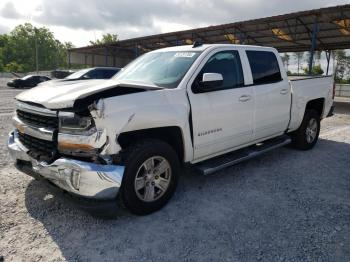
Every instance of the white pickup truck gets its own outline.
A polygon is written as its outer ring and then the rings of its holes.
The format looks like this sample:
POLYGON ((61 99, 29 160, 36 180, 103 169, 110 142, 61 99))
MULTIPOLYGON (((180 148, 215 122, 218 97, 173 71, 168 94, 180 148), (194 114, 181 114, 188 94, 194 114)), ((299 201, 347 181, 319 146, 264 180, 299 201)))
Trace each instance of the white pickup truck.
POLYGON ((278 147, 291 143, 294 147, 304 150, 311 149, 317 141, 320 129, 320 121, 330 113, 333 102, 333 77, 308 77, 289 80, 278 53, 275 49, 266 47, 221 44, 209 45, 191 45, 166 48, 147 53, 132 62, 113 79, 105 81, 93 81, 57 87, 53 86, 40 87, 21 93, 16 98, 16 113, 13 119, 15 130, 10 133, 8 148, 19 166, 29 166, 36 174, 49 180, 62 189, 80 197, 104 201, 116 201, 117 196, 132 213, 146 214, 160 209, 172 196, 176 188, 181 164, 193 164, 203 174, 209 174, 278 147))

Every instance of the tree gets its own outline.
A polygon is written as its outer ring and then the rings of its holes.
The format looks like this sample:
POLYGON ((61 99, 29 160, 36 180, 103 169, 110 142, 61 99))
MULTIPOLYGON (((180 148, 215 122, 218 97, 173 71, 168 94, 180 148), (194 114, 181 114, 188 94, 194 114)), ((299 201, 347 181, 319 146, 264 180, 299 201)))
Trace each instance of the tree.
POLYGON ((108 34, 104 34, 101 39, 99 39, 95 41, 90 41, 90 44, 93 45, 98 45, 105 44, 114 43, 118 41, 118 36, 117 34, 113 34, 107 33, 108 34))
POLYGON ((317 51, 317 49, 314 53, 314 59, 313 63, 316 64, 320 64, 321 56, 322 52, 321 51, 317 51))
POLYGON ((283 57, 282 55, 282 60, 285 67, 288 72, 289 63, 290 59, 290 55, 288 53, 284 53, 283 57))
POLYGON ((59 67, 66 66, 67 62, 67 43, 63 44, 59 40, 55 39, 53 33, 48 29, 44 27, 38 28, 28 23, 15 27, 8 35, 0 35, 0 61, 5 65, 4 70, 12 70, 16 69, 25 72, 33 71, 36 70, 36 56, 38 59, 38 70, 50 70, 59 67), (38 49, 38 54, 35 53, 38 49))
POLYGON ((332 53, 333 55, 333 60, 335 64, 334 68, 335 80, 339 82, 340 82, 345 79, 346 75, 349 75, 350 58, 347 56, 345 51, 343 50, 337 50, 332 53))
POLYGON ((296 52, 295 54, 294 52, 294 57, 297 61, 297 74, 300 74, 300 68, 302 67, 300 67, 303 60, 304 54, 306 53, 302 52, 296 52))
POLYGON ((18 64, 15 62, 11 62, 7 64, 6 64, 4 68, 6 70, 4 71, 11 72, 22 72, 23 70, 23 66, 19 64, 18 64))
MULTIPOLYGON (((322 75, 324 72, 320 64, 316 64, 318 65, 314 65, 312 68, 312 70, 311 74, 314 75, 322 75)), ((309 74, 309 69, 308 67, 305 67, 303 68, 304 74, 309 74)))

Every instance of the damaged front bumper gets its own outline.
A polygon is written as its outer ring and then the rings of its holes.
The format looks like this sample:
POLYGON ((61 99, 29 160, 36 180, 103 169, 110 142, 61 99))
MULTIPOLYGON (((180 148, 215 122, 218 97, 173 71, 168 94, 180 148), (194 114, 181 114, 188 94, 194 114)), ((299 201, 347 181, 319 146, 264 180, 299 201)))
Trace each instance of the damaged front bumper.
POLYGON ((121 186, 124 170, 124 166, 112 165, 104 165, 64 158, 60 158, 49 164, 45 162, 41 162, 34 159, 27 154, 28 150, 19 140, 17 132, 16 130, 9 134, 8 147, 11 156, 15 159, 28 164, 35 173, 49 180, 62 189, 81 197, 99 200, 110 200, 116 197, 121 186))

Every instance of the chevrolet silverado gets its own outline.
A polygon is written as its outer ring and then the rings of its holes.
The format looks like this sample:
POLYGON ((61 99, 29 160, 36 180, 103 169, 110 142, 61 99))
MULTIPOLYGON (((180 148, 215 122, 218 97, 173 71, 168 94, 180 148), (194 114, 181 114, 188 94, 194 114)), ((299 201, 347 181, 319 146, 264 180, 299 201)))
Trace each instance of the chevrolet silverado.
POLYGON ((9 151, 18 164, 29 167, 37 174, 71 194, 100 201, 114 201, 118 198, 132 213, 143 214, 154 212, 166 204, 176 189, 180 167, 184 164, 191 164, 202 174, 206 175, 274 149, 289 144, 300 150, 310 150, 317 142, 320 129, 320 121, 330 113, 333 102, 333 78, 329 76, 288 78, 278 52, 273 48, 253 46, 219 44, 207 45, 196 44, 192 46, 180 46, 161 49, 144 54, 132 62, 111 80, 99 81, 92 80, 87 83, 78 83, 59 87, 51 86, 39 87, 23 92, 16 97, 16 111, 13 120, 15 128, 10 134, 8 145, 9 151))

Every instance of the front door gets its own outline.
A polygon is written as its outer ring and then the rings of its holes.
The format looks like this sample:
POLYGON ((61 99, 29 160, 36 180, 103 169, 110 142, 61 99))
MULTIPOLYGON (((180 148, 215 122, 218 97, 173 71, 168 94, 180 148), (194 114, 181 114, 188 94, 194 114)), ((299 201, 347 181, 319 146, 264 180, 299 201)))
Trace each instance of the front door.
POLYGON ((246 87, 244 84, 244 79, 240 56, 238 50, 227 50, 223 51, 217 51, 209 54, 198 69, 194 80, 189 82, 188 93, 191 105, 194 149, 194 160, 197 161, 229 151, 234 148, 247 143, 252 140, 253 126, 254 96, 252 86, 246 87), (220 73, 223 77, 223 81, 221 85, 211 89, 201 88, 201 81, 204 73, 220 73))

